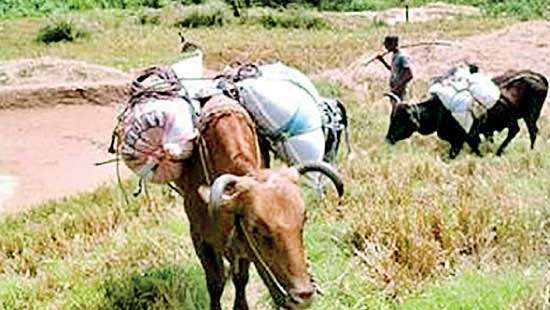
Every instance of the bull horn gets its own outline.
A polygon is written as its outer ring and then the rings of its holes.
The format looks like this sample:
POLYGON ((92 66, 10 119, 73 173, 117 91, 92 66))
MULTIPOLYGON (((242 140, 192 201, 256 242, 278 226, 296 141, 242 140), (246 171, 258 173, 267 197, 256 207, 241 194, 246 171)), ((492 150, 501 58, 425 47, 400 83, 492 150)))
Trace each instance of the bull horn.
POLYGON ((301 174, 309 172, 319 172, 327 176, 334 184, 337 190, 339 197, 342 197, 344 193, 344 184, 341 177, 339 175, 330 165, 324 162, 307 162, 294 168, 301 174))
POLYGON ((216 219, 219 213, 219 211, 222 205, 223 199, 223 195, 226 189, 229 185, 233 185, 239 181, 239 177, 231 174, 224 174, 215 179, 212 186, 210 194, 210 202, 208 210, 209 214, 212 219, 216 219))
POLYGON ((395 94, 391 92, 387 92, 382 95, 389 97, 388 98, 390 99, 390 103, 391 103, 393 107, 402 102, 400 98, 395 94))

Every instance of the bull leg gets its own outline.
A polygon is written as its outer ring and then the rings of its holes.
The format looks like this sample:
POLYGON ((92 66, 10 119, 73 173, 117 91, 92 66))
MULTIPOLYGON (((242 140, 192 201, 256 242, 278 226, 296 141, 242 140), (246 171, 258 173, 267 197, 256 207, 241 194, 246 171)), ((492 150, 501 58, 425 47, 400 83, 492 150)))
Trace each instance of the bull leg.
POLYGON ((483 133, 483 135, 485 139, 486 140, 491 143, 494 143, 494 139, 493 134, 492 132, 486 132, 488 133, 483 133))
POLYGON ((457 157, 461 150, 463 145, 464 141, 460 141, 462 142, 454 142, 451 146, 449 153, 450 160, 451 159, 453 159, 457 157))
POLYGON ((234 304, 234 310, 245 310, 249 309, 246 297, 246 286, 248 282, 249 278, 249 270, 250 262, 243 259, 239 259, 238 264, 238 268, 237 272, 233 273, 233 282, 235 287, 236 293, 234 304))
POLYGON ((503 142, 497 151, 497 156, 501 156, 504 150, 511 140, 516 136, 520 129, 518 125, 517 121, 513 121, 508 127, 508 131, 506 139, 503 142))
POLYGON ((265 168, 270 168, 270 155, 269 151, 271 147, 269 141, 266 139, 262 137, 259 137, 259 141, 260 151, 263 163, 265 168))
POLYGON ((537 122, 530 119, 525 119, 525 122, 527 126, 529 133, 530 140, 531 144, 531 149, 535 148, 534 147, 535 141, 537 136, 538 130, 536 123, 537 122))
POLYGON ((478 135, 473 135, 469 137, 468 138, 467 143, 475 154, 480 157, 482 156, 482 155, 479 149, 480 139, 478 135))
POLYGON ((219 253, 217 253, 211 245, 198 238, 192 237, 196 253, 200 260, 206 275, 207 288, 210 296, 210 310, 221 310, 221 304, 220 300, 224 289, 226 279, 222 257, 219 253))

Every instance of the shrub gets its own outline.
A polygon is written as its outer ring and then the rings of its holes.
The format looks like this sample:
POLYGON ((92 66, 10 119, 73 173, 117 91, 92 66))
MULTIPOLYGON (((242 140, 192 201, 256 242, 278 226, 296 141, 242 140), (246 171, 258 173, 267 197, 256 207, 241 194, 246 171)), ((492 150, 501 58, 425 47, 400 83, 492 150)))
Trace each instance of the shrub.
POLYGON ((80 38, 84 38, 89 36, 89 32, 83 29, 76 25, 73 21, 64 19, 58 19, 52 21, 44 26, 40 29, 37 35, 36 40, 47 44, 55 42, 66 41, 74 41, 80 38))
POLYGON ((139 2, 140 6, 141 6, 158 9, 163 7, 167 4, 167 0, 140 0, 139 2))
POLYGON ((112 277, 107 279, 102 285, 107 305, 112 309, 203 309, 207 307, 207 302, 205 288, 200 284, 203 280, 199 269, 195 269, 187 270, 181 267, 169 266, 163 267, 155 267, 143 272, 134 272, 126 277, 112 277))
POLYGON ((328 28, 329 24, 322 18, 318 17, 306 12, 305 10, 286 10, 288 11, 271 12, 267 14, 260 17, 259 22, 264 28, 270 29, 278 27, 285 28, 312 29, 323 29, 328 28))
POLYGON ((205 4, 195 5, 190 6, 184 11, 183 16, 176 24, 175 26, 192 28, 218 26, 223 26, 230 23, 233 18, 229 7, 226 3, 219 1, 212 1, 205 4))
POLYGON ((142 25, 150 24, 153 25, 159 25, 161 22, 161 17, 159 13, 154 11, 145 10, 140 13, 138 17, 138 23, 142 25))

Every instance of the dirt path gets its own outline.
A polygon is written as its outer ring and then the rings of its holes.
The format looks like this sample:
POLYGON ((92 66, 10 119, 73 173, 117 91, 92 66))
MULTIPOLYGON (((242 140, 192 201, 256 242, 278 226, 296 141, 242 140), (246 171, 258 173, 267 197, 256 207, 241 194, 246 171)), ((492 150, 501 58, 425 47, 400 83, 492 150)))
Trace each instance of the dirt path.
POLYGON ((111 158, 107 151, 116 113, 113 106, 101 106, 81 105, 79 106, 61 106, 28 110, 0 110, 0 159, 0 211, 11 212, 49 199, 60 198, 78 192, 94 189, 99 183, 116 181, 113 165, 95 167, 93 163, 111 158))
MULTIPOLYGON (((407 49, 406 53, 412 58, 414 73, 416 79, 428 80, 433 77, 443 74, 454 65, 464 61, 478 64, 483 71, 494 74, 498 74, 510 69, 530 69, 550 76, 550 62, 547 57, 550 53, 550 22, 540 21, 532 21, 514 25, 494 32, 472 36, 453 42, 451 46, 426 46, 407 49)), ((339 68, 323 72, 320 77, 342 82, 345 85, 359 90, 367 77, 388 79, 388 72, 381 64, 376 61, 366 66, 360 65, 381 51, 372 50, 368 52, 345 68, 339 68)), ((402 38, 402 44, 406 44, 406 38, 402 38)), ((391 56, 387 56, 388 61, 391 56)))

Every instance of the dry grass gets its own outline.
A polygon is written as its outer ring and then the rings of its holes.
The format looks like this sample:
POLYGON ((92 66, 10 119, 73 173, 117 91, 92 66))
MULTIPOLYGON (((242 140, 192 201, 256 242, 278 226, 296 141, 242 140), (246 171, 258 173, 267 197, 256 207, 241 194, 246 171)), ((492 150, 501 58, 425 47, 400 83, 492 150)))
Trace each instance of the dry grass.
MULTIPOLYGON (((515 21, 511 19, 494 19, 467 18, 455 21, 443 21, 389 28, 368 22, 355 24, 352 28, 336 26, 332 28, 319 30, 281 29, 268 30, 260 26, 238 25, 227 27, 188 29, 184 31, 186 37, 202 46, 206 54, 206 61, 211 68, 219 68, 228 62, 234 60, 281 59, 310 73, 347 65, 367 51, 380 49, 382 37, 390 32, 399 33, 410 41, 423 40, 435 38, 446 39, 501 27, 515 21)), ((79 14, 78 21, 90 31, 91 37, 87 40, 74 43, 51 44, 45 47, 33 40, 44 20, 39 18, 29 18, 6 21, 0 21, 0 59, 9 59, 46 55, 83 60, 124 69, 134 69, 158 63, 171 61, 177 58, 179 47, 178 27, 173 26, 179 17, 178 8, 169 7, 159 13, 162 21, 159 25, 150 24, 142 25, 138 22, 142 14, 138 12, 110 11, 92 11, 79 14), (103 48, 98 52, 98 45, 103 48)))
MULTIPOLYGON (((505 156, 499 158, 490 153, 480 160, 465 150, 458 160, 450 161, 446 155, 448 145, 434 137, 417 136, 394 147, 384 144, 383 139, 389 117, 385 105, 390 105, 379 97, 384 87, 383 82, 369 81, 370 91, 359 100, 349 97, 346 102, 357 102, 350 105, 356 153, 353 159, 342 163, 349 195, 342 208, 327 210, 326 218, 350 221, 351 228, 343 238, 363 265, 363 276, 389 295, 401 299, 411 291, 415 291, 434 279, 453 275, 466 264, 482 270, 501 265, 519 265, 542 259, 549 254, 550 210, 546 201, 550 195, 544 180, 550 179, 550 164, 547 157, 550 122, 545 118, 541 120, 542 141, 534 151, 528 151, 528 143, 525 135, 514 141, 512 147, 505 156)), ((484 152, 494 152, 495 145, 484 144, 484 152)), ((416 87, 416 91, 424 89, 420 82, 416 87)), ((502 134, 497 141, 503 140, 502 134)))

